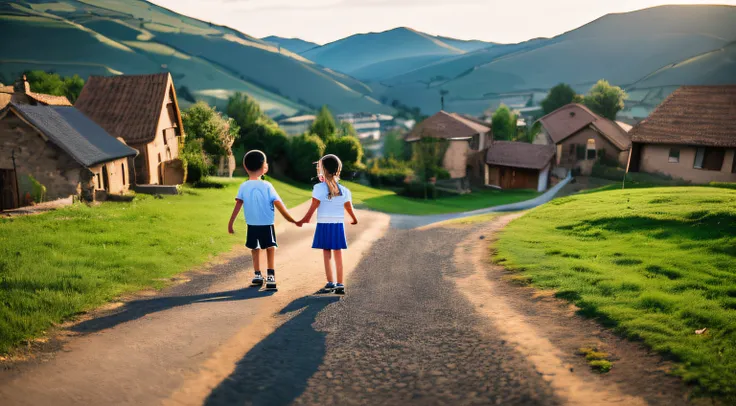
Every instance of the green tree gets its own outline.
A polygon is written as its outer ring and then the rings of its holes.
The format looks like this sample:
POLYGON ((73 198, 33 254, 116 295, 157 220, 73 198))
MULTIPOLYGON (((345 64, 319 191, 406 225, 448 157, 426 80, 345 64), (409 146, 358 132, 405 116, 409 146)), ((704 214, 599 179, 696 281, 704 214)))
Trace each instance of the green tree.
POLYGON ((253 127, 262 115, 262 114, 259 104, 252 98, 241 92, 237 92, 229 98, 226 110, 226 114, 237 122, 241 129, 246 133, 253 127))
POLYGON ((400 132, 396 130, 392 130, 387 133, 384 137, 383 150, 383 156, 387 158, 391 158, 399 160, 406 160, 406 143, 403 136, 400 132))
MULTIPOLYGON (((411 165, 422 185, 406 185, 409 189, 418 187, 422 189, 424 199, 430 198, 434 198, 435 189, 427 184, 432 178, 445 178, 450 176, 442 166, 443 160, 449 144, 448 140, 428 137, 422 137, 417 141, 412 143, 412 156, 411 165)), ((410 195, 414 195, 413 191, 410 195)))
POLYGON ((629 97, 621 87, 610 85, 608 81, 601 79, 591 88, 589 92, 584 98, 584 104, 593 111, 598 114, 611 120, 615 120, 618 112, 624 108, 624 101, 629 97))
POLYGON ((77 75, 69 77, 63 77, 58 74, 47 72, 40 70, 35 70, 24 73, 31 87, 31 91, 59 96, 65 96, 73 103, 76 101, 85 83, 83 79, 77 75))
POLYGON ((517 135, 517 116, 511 113, 510 109, 502 103, 497 110, 493 113, 491 127, 492 127, 493 137, 496 140, 514 140, 517 135))
POLYGON ((334 118, 327 106, 323 106, 320 110, 315 120, 312 124, 310 130, 311 134, 319 136, 323 141, 327 141, 331 137, 335 136, 337 129, 334 118))
POLYGON ((552 88, 546 98, 541 103, 544 114, 548 114, 567 104, 580 102, 582 100, 581 96, 577 95, 573 89, 568 85, 564 83, 560 83, 552 88))
POLYGON ((360 168, 363 155, 363 149, 359 140, 355 137, 349 136, 343 137, 333 137, 326 142, 325 154, 333 154, 339 157, 343 163, 343 168, 345 172, 354 171, 360 168))
POLYGON ((315 135, 307 134, 302 134, 291 139, 289 150, 290 171, 293 179, 304 182, 308 182, 316 176, 316 166, 312 163, 317 161, 323 156, 325 149, 325 145, 321 138, 315 135))
POLYGON ((345 121, 341 121, 338 127, 337 132, 337 136, 340 137, 349 136, 356 137, 356 139, 358 135, 357 132, 351 123, 345 121))
POLYGON ((212 107, 208 105, 205 102, 201 101, 191 106, 190 108, 182 112, 182 119, 185 132, 187 135, 186 139, 198 139, 202 140, 202 146, 205 153, 211 157, 228 156, 231 152, 231 148, 239 134, 239 127, 234 119, 226 119, 212 107))

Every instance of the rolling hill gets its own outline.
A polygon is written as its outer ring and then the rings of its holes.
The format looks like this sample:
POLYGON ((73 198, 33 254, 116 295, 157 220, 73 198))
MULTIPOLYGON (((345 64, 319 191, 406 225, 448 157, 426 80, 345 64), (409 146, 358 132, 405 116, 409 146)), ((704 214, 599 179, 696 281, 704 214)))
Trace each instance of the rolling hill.
POLYGON ((394 72, 403 72, 411 68, 419 60, 422 65, 444 57, 463 54, 464 50, 452 46, 430 35, 407 28, 402 27, 379 33, 358 34, 306 51, 302 55, 306 58, 331 69, 361 78, 356 73, 366 72, 366 68, 371 65, 376 66, 381 63, 390 63, 394 72))
POLYGON ((14 78, 27 69, 45 69, 64 74, 78 74, 83 77, 94 74, 140 74, 170 70, 178 87, 186 86, 193 96, 223 107, 229 95, 236 91, 243 91, 257 99, 270 115, 291 114, 328 105, 336 112, 392 112, 391 108, 375 101, 371 87, 351 77, 319 66, 295 53, 229 28, 206 23, 140 0, 61 0, 54 3, 29 1, 0 2, 0 31, 13 34, 12 39, 0 42, 0 73, 6 78, 14 78))
POLYGON ((427 114, 439 109, 437 95, 441 89, 449 92, 446 100, 450 108, 472 113, 481 111, 504 95, 543 93, 559 82, 569 83, 582 94, 601 77, 628 89, 640 89, 648 86, 661 88, 689 84, 736 83, 736 62, 733 57, 733 43, 736 39, 736 6, 662 6, 633 12, 607 15, 579 28, 549 39, 539 39, 513 45, 498 45, 442 60, 383 81, 387 88, 382 96, 388 100, 396 99, 406 104, 420 107, 427 114))
POLYGON ((318 44, 296 38, 286 38, 275 36, 269 36, 262 38, 262 40, 269 43, 276 44, 291 51, 295 53, 300 54, 308 50, 319 46, 318 44))

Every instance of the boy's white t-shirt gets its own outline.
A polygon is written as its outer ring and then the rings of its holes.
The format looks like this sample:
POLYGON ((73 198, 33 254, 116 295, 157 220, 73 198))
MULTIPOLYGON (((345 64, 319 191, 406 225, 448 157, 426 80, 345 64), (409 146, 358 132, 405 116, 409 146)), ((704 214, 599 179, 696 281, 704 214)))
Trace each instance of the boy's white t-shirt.
POLYGON ((344 223, 344 204, 347 202, 352 202, 351 193, 346 187, 338 184, 341 194, 328 199, 329 189, 326 183, 319 183, 313 187, 312 197, 320 201, 320 205, 317 210, 317 223, 344 223))

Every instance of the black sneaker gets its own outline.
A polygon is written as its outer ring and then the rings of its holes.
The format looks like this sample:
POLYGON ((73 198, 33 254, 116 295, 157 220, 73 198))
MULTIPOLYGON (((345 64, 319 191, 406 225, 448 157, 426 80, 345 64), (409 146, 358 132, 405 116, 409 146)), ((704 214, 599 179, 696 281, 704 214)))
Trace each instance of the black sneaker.
POLYGON ((255 275, 252 280, 252 285, 256 285, 259 286, 263 285, 264 281, 265 281, 261 273, 262 272, 257 271, 256 270, 255 275))
POLYGON ((328 282, 325 286, 325 287, 319 290, 318 293, 323 294, 332 293, 334 290, 336 286, 333 282, 328 282))
POLYGON ((271 274, 267 276, 266 283, 266 289, 274 289, 274 291, 277 287, 275 279, 275 275, 271 274))
POLYGON ((337 283, 335 286, 334 293, 340 295, 344 295, 345 293, 345 288, 344 284, 340 283, 337 283))

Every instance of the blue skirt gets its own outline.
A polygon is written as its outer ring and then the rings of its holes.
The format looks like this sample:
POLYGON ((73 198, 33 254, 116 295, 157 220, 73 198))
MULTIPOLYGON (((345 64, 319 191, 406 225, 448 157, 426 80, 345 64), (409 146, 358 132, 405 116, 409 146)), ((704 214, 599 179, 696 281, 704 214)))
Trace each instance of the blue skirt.
POLYGON ((347 249, 347 242, 343 223, 318 223, 316 228, 312 248, 326 250, 338 250, 347 249))

